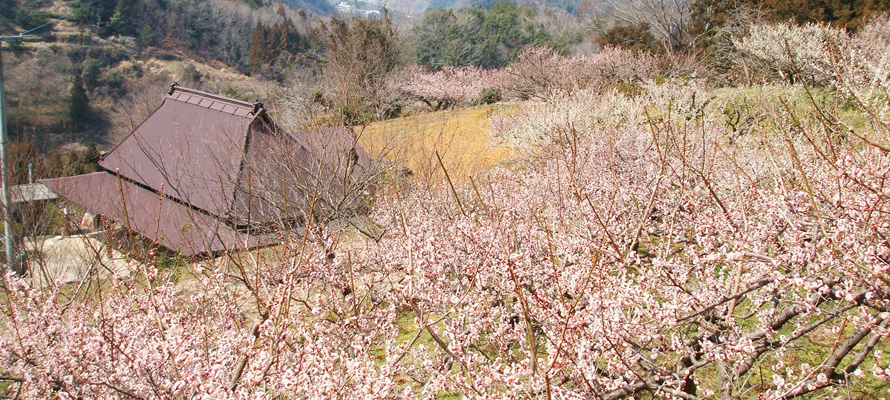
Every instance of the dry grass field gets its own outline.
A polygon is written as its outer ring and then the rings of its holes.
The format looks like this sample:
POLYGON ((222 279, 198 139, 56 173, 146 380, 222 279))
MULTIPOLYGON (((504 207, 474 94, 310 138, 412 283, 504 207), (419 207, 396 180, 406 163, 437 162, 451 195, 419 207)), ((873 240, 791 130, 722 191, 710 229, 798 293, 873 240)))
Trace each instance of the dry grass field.
POLYGON ((404 167, 409 168, 415 177, 425 182, 429 182, 442 177, 442 169, 436 156, 437 151, 452 180, 459 181, 511 158, 513 152, 506 146, 500 145, 492 140, 490 116, 494 113, 504 112, 514 107, 510 105, 497 104, 481 106, 458 110, 452 110, 419 114, 370 124, 363 129, 357 129, 361 145, 375 158, 387 160, 396 163, 397 169, 404 167))

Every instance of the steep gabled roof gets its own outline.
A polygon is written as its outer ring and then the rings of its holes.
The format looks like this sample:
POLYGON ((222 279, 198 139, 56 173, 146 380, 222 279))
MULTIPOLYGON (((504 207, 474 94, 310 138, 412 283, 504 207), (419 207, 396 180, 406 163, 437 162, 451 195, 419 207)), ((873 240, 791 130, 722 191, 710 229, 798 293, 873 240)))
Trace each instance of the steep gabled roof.
POLYGON ((99 159, 98 164, 103 168, 176 199, 217 216, 226 216, 231 208, 241 172, 242 161, 249 138, 251 124, 265 122, 259 117, 265 113, 263 109, 252 104, 190 89, 174 86, 159 108, 117 146, 99 159))

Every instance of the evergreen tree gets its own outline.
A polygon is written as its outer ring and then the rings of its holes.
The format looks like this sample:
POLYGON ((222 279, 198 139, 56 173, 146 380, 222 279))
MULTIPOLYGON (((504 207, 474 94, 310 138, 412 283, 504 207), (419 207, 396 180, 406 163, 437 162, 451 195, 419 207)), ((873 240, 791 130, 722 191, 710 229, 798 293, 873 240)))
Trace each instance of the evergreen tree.
POLYGON ((118 2, 117 0, 75 0, 72 5, 72 18, 81 23, 88 25, 98 25, 100 28, 105 26, 114 13, 118 2))
POLYGON ((107 26, 110 33, 122 35, 133 35, 132 12, 132 2, 125 0, 118 0, 114 12, 111 17, 107 26))
POLYGON ((153 30, 150 25, 146 25, 142 30, 139 35, 139 43, 144 46, 149 46, 155 44, 155 35, 153 30))
POLYGON ((416 58, 417 62, 434 70, 438 70, 447 65, 457 66, 468 64, 468 60, 472 58, 471 54, 460 50, 469 47, 469 43, 464 41, 462 29, 453 10, 437 9, 430 9, 424 15, 423 21, 415 27, 414 31, 416 44, 416 58))
POLYGON ((101 72, 101 64, 98 59, 88 58, 84 61, 81 75, 83 85, 89 90, 95 89, 100 83, 99 79, 101 72))
POLYGON ((268 30, 262 23, 258 21, 255 27, 252 35, 249 59, 248 71, 252 74, 259 72, 266 63, 270 57, 268 50, 268 30))
POLYGON ((308 46, 307 41, 301 36, 293 23, 289 18, 285 18, 283 22, 279 22, 269 27, 257 22, 252 35, 248 66, 248 72, 254 74, 260 72, 269 65, 274 64, 280 60, 286 60, 293 55, 305 51, 308 46))
POLYGON ((287 46, 287 34, 282 24, 277 23, 269 29, 269 36, 267 44, 269 46, 270 60, 275 58, 282 53, 288 51, 287 46))
POLYGON ((69 93, 68 115, 75 129, 89 119, 89 99, 80 73, 76 73, 73 77, 69 93))

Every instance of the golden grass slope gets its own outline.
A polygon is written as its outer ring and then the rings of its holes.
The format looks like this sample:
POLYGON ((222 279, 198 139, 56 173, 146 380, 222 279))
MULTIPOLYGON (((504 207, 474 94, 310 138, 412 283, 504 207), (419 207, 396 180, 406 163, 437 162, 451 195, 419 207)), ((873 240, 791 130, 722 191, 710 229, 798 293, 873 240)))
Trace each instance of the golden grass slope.
POLYGON ((360 144, 375 158, 393 162, 397 168, 407 167, 417 179, 426 182, 433 182, 444 177, 436 153, 441 157, 443 165, 453 180, 462 181, 488 168, 511 158, 513 152, 507 146, 499 145, 492 140, 490 115, 507 110, 514 106, 498 104, 481 106, 458 110, 451 110, 418 114, 370 124, 362 129, 356 129, 360 144))

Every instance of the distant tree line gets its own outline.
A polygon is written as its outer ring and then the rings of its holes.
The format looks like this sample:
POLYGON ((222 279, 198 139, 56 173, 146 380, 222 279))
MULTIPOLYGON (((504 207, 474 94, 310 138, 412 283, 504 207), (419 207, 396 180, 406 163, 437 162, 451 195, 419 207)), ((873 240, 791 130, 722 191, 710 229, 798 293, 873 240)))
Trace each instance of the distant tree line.
MULTIPOLYGON (((91 27, 102 36, 117 35, 133 36, 142 46, 178 45, 193 51, 198 55, 222 61, 246 73, 280 77, 282 66, 296 54, 319 48, 319 32, 299 30, 293 21, 281 14, 283 18, 273 24, 263 21, 251 20, 250 16, 214 4, 207 0, 73 0, 72 5, 72 20, 91 27)), ((434 70, 447 66, 476 66, 486 68, 502 67, 511 61, 525 48, 531 46, 547 46, 564 51, 566 44, 553 37, 545 26, 536 20, 536 10, 518 6, 508 0, 479 4, 485 7, 459 10, 430 9, 426 12, 422 21, 412 32, 415 37, 414 58, 420 64, 434 70)), ((268 1, 244 0, 251 7, 267 6, 268 1)))
POLYGON ((564 48, 565 44, 555 40, 544 26, 534 21, 535 11, 529 8, 519 7, 507 0, 494 2, 489 9, 481 8, 465 9, 456 11, 448 9, 431 9, 427 10, 421 23, 412 30, 416 38, 416 62, 436 71, 446 66, 475 66, 487 68, 502 67, 515 58, 520 51, 529 46, 540 46, 545 45, 556 48, 564 48))
POLYGON ((890 11, 890 1, 883 0, 695 0, 678 2, 662 0, 651 1, 631 0, 605 0, 610 12, 619 22, 608 27, 597 39, 600 45, 612 45, 632 49, 644 49, 658 51, 706 50, 714 45, 720 31, 729 24, 737 22, 741 15, 749 15, 766 22, 794 22, 798 23, 821 22, 854 31, 874 16, 890 11))
POLYGON ((309 37, 300 34, 292 20, 284 17, 284 21, 270 26, 257 22, 252 34, 247 72, 255 74, 267 71, 278 63, 284 61, 292 55, 304 52, 311 48, 313 44, 309 37))
MULTIPOLYGON (((262 73, 266 77, 282 78, 283 65, 295 54, 303 52, 315 45, 316 41, 311 39, 311 34, 300 33, 294 21, 287 16, 283 5, 279 4, 279 21, 272 24, 253 19, 252 15, 205 0, 75 0, 72 5, 72 20, 87 26, 92 26, 101 36, 120 35, 135 37, 141 46, 177 46, 193 51, 196 55, 221 61, 245 73, 252 74, 262 73)), ((252 8, 267 6, 272 2, 260 0, 242 0, 252 8)))
POLYGON ((709 0, 696 0, 695 8, 709 8, 715 11, 718 17, 730 7, 740 7, 755 8, 763 11, 767 19, 774 22, 783 22, 791 20, 798 23, 813 22, 823 22, 854 30, 863 25, 870 17, 890 10, 890 1, 882 0, 737 0, 731 1, 709 0))

